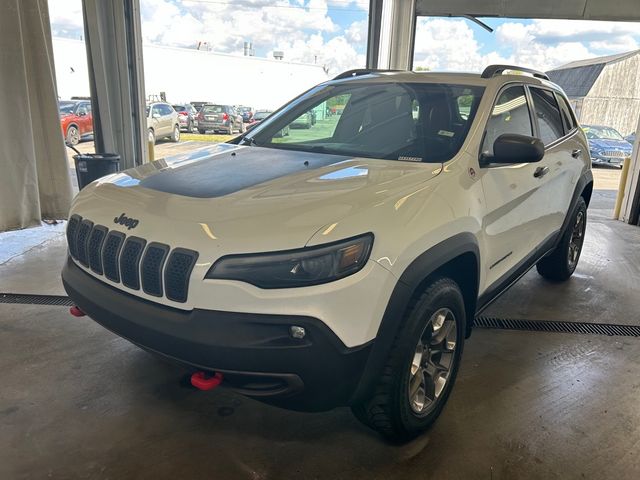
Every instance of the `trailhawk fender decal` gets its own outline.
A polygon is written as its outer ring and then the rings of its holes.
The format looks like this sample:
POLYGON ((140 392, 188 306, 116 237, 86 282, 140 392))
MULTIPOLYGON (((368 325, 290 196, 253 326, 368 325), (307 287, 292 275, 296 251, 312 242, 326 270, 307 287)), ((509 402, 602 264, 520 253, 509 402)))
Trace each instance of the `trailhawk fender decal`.
MULTIPOLYGON (((410 302, 411 297, 419 286, 426 278, 448 262, 463 254, 472 253, 476 259, 477 273, 480 267, 480 254, 477 240, 473 234, 467 232, 456 235, 435 245, 416 258, 403 272, 392 293, 373 344, 372 350, 357 388, 351 400, 353 404, 367 397, 375 384, 388 356, 389 351, 398 331, 410 302)), ((472 302, 471 317, 475 311, 475 304, 477 297, 477 284, 476 292, 472 302)), ((467 318, 467 322, 474 320, 467 318)))

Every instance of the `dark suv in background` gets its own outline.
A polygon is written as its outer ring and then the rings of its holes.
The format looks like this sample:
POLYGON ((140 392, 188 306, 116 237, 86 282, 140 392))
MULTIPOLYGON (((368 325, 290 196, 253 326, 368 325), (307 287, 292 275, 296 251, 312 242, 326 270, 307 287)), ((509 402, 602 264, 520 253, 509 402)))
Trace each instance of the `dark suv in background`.
POLYGON ((212 130, 216 132, 226 133, 232 135, 234 132, 243 133, 245 130, 242 116, 237 111, 234 106, 228 105, 207 104, 202 107, 197 116, 198 130, 202 135, 208 130, 212 130))
POLYGON ((188 103, 186 104, 174 104, 173 107, 178 114, 178 117, 180 128, 190 133, 197 127, 197 122, 196 117, 198 112, 194 106, 188 103))

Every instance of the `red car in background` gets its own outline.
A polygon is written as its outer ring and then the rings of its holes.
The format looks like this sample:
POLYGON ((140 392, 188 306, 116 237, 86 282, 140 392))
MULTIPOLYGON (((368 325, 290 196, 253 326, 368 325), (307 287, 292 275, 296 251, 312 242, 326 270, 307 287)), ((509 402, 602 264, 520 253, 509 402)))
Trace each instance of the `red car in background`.
POLYGON ((83 136, 93 134, 93 128, 91 106, 90 100, 71 100, 69 101, 59 101, 59 111, 60 115, 62 132, 66 143, 73 145, 78 144, 83 136))

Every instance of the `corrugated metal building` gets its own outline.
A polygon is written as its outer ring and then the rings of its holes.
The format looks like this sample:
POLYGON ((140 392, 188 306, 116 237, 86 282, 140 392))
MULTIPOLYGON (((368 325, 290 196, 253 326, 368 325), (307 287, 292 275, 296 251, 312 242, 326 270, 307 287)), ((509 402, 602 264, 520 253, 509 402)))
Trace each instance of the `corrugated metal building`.
POLYGON ((573 62, 547 72, 551 80, 562 87, 568 95, 581 123, 605 125, 613 127, 625 136, 636 130, 640 113, 640 50, 620 54, 573 62))

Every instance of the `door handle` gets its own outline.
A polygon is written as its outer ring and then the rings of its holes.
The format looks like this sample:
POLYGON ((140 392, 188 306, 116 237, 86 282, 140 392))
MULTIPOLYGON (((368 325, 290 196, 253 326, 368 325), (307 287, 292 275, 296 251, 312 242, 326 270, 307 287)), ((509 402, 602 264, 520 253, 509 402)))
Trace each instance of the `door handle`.
POLYGON ((546 166, 541 166, 536 169, 533 175, 533 176, 537 178, 541 178, 546 175, 549 171, 549 168, 546 166))
POLYGON ((581 154, 582 153, 580 149, 574 149, 571 154, 573 158, 578 158, 581 154))

